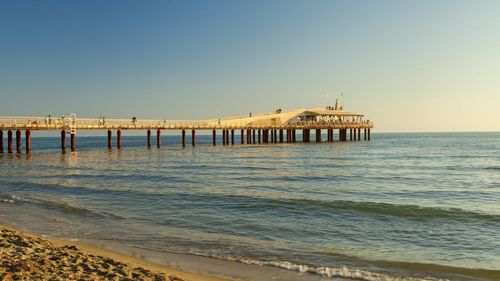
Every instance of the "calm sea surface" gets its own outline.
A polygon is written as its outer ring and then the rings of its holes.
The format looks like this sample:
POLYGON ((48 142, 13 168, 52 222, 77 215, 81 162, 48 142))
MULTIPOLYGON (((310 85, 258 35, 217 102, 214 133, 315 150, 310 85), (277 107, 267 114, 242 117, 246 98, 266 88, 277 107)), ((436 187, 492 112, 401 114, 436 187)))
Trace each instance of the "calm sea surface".
POLYGON ((145 137, 128 136, 123 139, 123 149, 107 150, 105 137, 78 137, 78 152, 59 153, 59 138, 32 138, 32 155, 0 154, 0 222, 49 236, 72 239, 109 241, 159 252, 189 253, 254 264, 267 265, 331 277, 352 277, 369 280, 383 276, 441 277, 451 279, 479 279, 500 280, 500 133, 424 133, 418 134, 372 134, 372 142, 210 146, 211 136, 198 136, 198 146, 182 148, 178 136, 164 136, 161 150, 145 148, 145 137), (386 272, 376 276, 370 272, 386 272))

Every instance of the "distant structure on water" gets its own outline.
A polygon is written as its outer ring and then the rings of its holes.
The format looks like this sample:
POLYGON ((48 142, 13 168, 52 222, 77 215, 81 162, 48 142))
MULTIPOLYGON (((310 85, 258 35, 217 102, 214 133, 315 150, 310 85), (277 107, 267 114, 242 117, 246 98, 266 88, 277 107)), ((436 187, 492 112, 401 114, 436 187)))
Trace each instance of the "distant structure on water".
POLYGON ((242 116, 205 120, 141 120, 134 117, 130 119, 78 118, 73 114, 54 119, 51 115, 44 117, 0 117, 0 153, 4 152, 4 131, 7 130, 7 152, 12 153, 14 149, 13 136, 13 130, 16 134, 16 151, 20 154, 22 150, 21 131, 25 131, 25 149, 28 153, 31 149, 31 130, 59 130, 61 135, 61 150, 66 151, 66 135, 70 134, 70 147, 73 152, 76 148, 76 133, 80 130, 107 130, 108 135, 107 142, 108 149, 112 149, 112 131, 116 129, 116 146, 121 149, 121 130, 147 130, 147 146, 151 148, 151 131, 156 130, 156 146, 161 147, 161 130, 176 130, 181 131, 182 145, 186 146, 186 130, 191 130, 191 145, 196 146, 196 130, 212 130, 212 144, 217 145, 217 131, 221 131, 221 141, 223 145, 235 144, 235 130, 239 132, 241 144, 294 143, 296 142, 296 130, 302 130, 302 142, 310 142, 311 130, 315 130, 315 142, 322 142, 322 129, 327 131, 327 142, 333 142, 335 138, 334 131, 338 131, 337 141, 360 141, 363 131, 365 141, 371 139, 372 122, 364 119, 364 115, 345 111, 336 101, 335 105, 322 108, 287 110, 278 109, 273 112, 256 114, 251 113, 247 116, 242 116))

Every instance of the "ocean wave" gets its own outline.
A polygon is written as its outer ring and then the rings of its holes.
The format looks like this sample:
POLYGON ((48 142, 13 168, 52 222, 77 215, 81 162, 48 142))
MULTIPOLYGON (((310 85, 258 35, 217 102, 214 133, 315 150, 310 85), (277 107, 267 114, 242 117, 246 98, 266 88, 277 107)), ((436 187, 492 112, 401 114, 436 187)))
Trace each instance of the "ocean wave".
POLYGON ((110 216, 114 218, 119 219, 120 217, 116 215, 105 213, 107 214, 100 213, 87 209, 73 206, 69 204, 62 202, 58 202, 44 199, 34 198, 29 196, 25 196, 5 194, 0 194, 0 202, 15 203, 25 203, 37 205, 45 208, 58 210, 66 213, 70 213, 87 216, 96 217, 108 217, 110 216))
MULTIPOLYGON (((256 208, 260 210, 267 208, 277 211, 281 209, 298 210, 305 212, 314 212, 343 211, 361 213, 376 216, 376 215, 398 217, 406 219, 425 221, 436 219, 461 220, 479 220, 495 222, 500 222, 500 216, 488 214, 456 208, 448 208, 430 207, 414 205, 405 205, 375 202, 338 200, 334 201, 328 201, 313 199, 286 199, 258 198, 258 200, 253 200, 246 205, 240 207, 245 209, 252 208, 256 208)), ((237 202, 237 200, 232 200, 232 202, 237 202)))
POLYGON ((268 261, 260 260, 244 257, 227 256, 193 253, 196 255, 209 257, 224 260, 233 261, 245 264, 253 265, 268 266, 304 273, 316 274, 328 278, 342 278, 354 280, 371 281, 432 281, 448 281, 449 279, 438 278, 427 276, 412 276, 400 274, 384 272, 378 272, 352 268, 344 266, 338 267, 315 266, 303 264, 298 264, 287 261, 268 261))
POLYGON ((489 166, 491 167, 486 167, 482 169, 489 170, 500 170, 500 166, 489 166))

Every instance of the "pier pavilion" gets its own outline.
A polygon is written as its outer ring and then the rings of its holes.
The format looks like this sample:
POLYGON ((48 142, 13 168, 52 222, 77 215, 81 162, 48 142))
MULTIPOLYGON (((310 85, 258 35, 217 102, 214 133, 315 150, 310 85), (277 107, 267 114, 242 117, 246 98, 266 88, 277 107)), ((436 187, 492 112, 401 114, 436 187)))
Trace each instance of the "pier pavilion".
POLYGON ((78 118, 73 114, 57 118, 49 116, 43 117, 20 117, 10 116, 0 117, 0 153, 5 151, 10 153, 14 152, 14 131, 16 153, 22 153, 22 131, 24 131, 24 148, 28 153, 31 149, 31 131, 60 131, 61 141, 61 150, 66 151, 66 136, 70 136, 70 148, 73 152, 76 148, 76 135, 79 130, 107 130, 107 146, 111 149, 113 145, 112 140, 113 131, 116 131, 116 147, 121 148, 121 134, 123 130, 142 130, 146 132, 146 146, 151 147, 151 133, 156 131, 156 146, 161 147, 161 130, 180 131, 182 145, 186 146, 186 132, 191 133, 191 144, 196 146, 196 132, 201 130, 212 131, 212 144, 217 146, 217 131, 221 132, 223 145, 235 144, 239 141, 235 139, 235 131, 240 137, 239 143, 244 144, 293 143, 297 142, 297 130, 302 132, 302 142, 311 142, 311 129, 315 135, 314 142, 322 142, 322 130, 326 130, 327 136, 326 142, 341 141, 361 141, 362 137, 366 141, 371 140, 371 131, 374 123, 364 119, 364 115, 346 111, 336 106, 334 107, 288 110, 287 111, 279 109, 269 113, 252 114, 241 116, 202 120, 143 120, 134 118, 130 119, 78 118), (4 149, 4 131, 7 135, 7 147, 4 149))

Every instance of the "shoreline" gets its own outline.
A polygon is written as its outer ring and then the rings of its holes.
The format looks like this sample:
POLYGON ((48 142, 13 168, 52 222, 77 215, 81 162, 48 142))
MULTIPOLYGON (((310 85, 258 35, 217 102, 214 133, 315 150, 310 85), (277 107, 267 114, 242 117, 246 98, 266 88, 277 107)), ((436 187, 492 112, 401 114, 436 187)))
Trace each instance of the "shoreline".
POLYGON ((159 265, 146 260, 113 251, 80 241, 71 241, 42 237, 8 226, 0 225, 0 251, 2 259, 0 265, 0 280, 24 280, 53 278, 57 280, 157 280, 184 281, 228 281, 232 279, 185 272, 159 265))
MULTIPOLYGON (((400 268, 394 272, 357 270, 353 269, 347 272, 345 267, 338 268, 340 274, 333 272, 332 276, 321 268, 308 267, 302 268, 294 268, 301 265, 290 264, 278 265, 273 263, 265 264, 248 263, 241 261, 220 259, 212 257, 170 252, 160 252, 127 246, 112 241, 94 240, 72 240, 55 238, 37 235, 28 230, 22 230, 15 226, 0 224, 0 280, 32 280, 32 278, 5 278, 17 272, 12 272, 7 268, 18 267, 25 267, 29 270, 31 266, 22 263, 27 259, 32 260, 30 256, 23 253, 29 244, 35 243, 58 253, 56 257, 66 257, 74 254, 84 256, 79 260, 88 260, 92 263, 100 262, 112 267, 118 267, 118 272, 138 273, 143 274, 140 280, 195 281, 227 281, 231 280, 240 281, 244 280, 263 281, 270 280, 309 281, 328 280, 343 281, 356 279, 361 280, 378 280, 387 273, 387 277, 405 278, 405 280, 495 280, 500 276, 498 271, 482 269, 462 268, 441 265, 383 261, 377 261, 373 264, 384 265, 394 269, 400 268), (20 255, 11 260, 5 261, 7 246, 23 248, 20 255), (415 277, 416 272, 428 272, 427 278, 419 274, 415 277), (14 238, 9 241, 5 237, 5 233, 14 238), (17 245, 18 238, 24 241, 17 245)), ((62 279, 52 278, 52 280, 138 280, 124 276, 118 279, 108 278, 100 278, 94 274, 87 276, 92 279, 78 277, 73 279, 66 276, 62 279)), ((86 269, 91 273, 97 271, 82 264, 69 264, 64 265, 76 268, 77 274, 84 274, 86 269)), ((70 273, 67 268, 59 271, 61 275, 70 273)), ((47 254, 44 259, 52 260, 47 254)))

